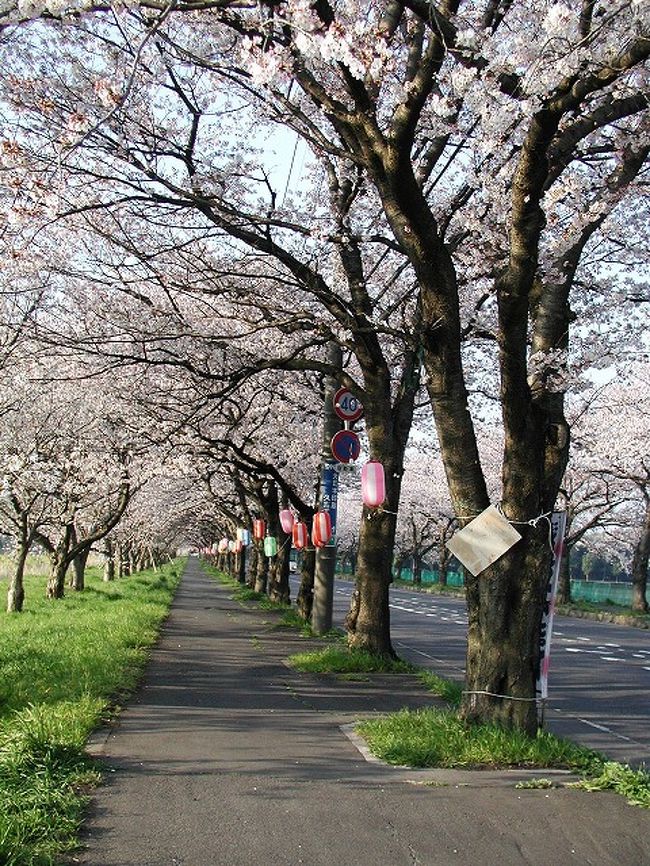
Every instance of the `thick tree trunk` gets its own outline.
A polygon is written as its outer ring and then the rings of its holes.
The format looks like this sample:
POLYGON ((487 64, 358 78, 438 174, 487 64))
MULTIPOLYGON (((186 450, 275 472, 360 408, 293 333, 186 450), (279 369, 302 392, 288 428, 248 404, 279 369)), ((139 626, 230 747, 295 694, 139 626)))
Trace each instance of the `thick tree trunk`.
POLYGON ((392 578, 390 553, 394 545, 395 531, 395 515, 379 509, 370 510, 364 507, 360 532, 360 538, 356 577, 356 595, 352 603, 357 612, 348 616, 348 646, 395 658, 390 636, 389 589, 392 578))
POLYGON ((468 610, 469 617, 466 689, 461 710, 463 717, 469 720, 488 721, 533 733, 537 730, 536 682, 539 670, 539 633, 551 551, 547 542, 548 528, 543 526, 535 530, 527 528, 523 539, 489 568, 477 577, 467 576, 468 610))
POLYGON ((313 604, 314 578, 315 572, 315 549, 311 548, 302 551, 301 558, 301 581, 296 600, 296 606, 298 614, 306 623, 310 621, 313 604))
POLYGON ((422 557, 416 553, 413 557, 413 584, 419 586, 421 585, 422 581, 422 557))
POLYGON ((72 562, 73 566, 73 574, 71 582, 71 588, 76 591, 83 591, 85 587, 85 569, 90 551, 89 548, 74 557, 72 562))
POLYGON ((60 599, 64 597, 65 579, 69 565, 68 558, 57 549, 52 555, 51 560, 51 570, 46 589, 46 597, 49 599, 60 599))
POLYGON ((632 579, 633 591, 632 606, 633 610, 647 613, 649 609, 647 599, 647 585, 648 567, 650 555, 650 495, 646 499, 646 506, 645 517, 640 536, 634 552, 632 564, 632 579))

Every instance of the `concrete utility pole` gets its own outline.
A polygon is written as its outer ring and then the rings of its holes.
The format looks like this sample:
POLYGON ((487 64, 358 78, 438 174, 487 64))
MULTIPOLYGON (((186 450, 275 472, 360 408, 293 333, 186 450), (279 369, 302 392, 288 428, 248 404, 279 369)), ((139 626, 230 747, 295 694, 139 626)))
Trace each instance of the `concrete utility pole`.
MULTIPOLYGON (((341 422, 334 410, 333 399, 338 387, 338 379, 329 376, 325 382, 324 405, 324 417, 321 459, 321 478, 318 509, 329 511, 332 524, 332 538, 327 546, 317 549, 316 556, 312 618, 312 628, 315 634, 320 635, 324 634, 332 628, 332 620, 334 577, 336 564, 336 520, 338 489, 338 463, 332 459, 331 442, 332 438, 341 428, 341 422)), ((330 343, 328 350, 328 360, 335 369, 340 370, 342 366, 342 351, 338 344, 330 343)))

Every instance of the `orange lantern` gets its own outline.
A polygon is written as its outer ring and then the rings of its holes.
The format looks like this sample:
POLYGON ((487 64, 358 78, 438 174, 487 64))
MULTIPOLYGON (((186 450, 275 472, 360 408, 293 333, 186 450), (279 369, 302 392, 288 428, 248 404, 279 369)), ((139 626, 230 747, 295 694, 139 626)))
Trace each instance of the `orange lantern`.
POLYGON ((319 511, 314 515, 312 527, 312 540, 315 546, 320 547, 327 545, 332 536, 332 531, 331 518, 329 512, 325 511, 319 511))
POLYGON ((294 522, 292 529, 292 542, 294 547, 299 550, 303 549, 307 546, 308 536, 308 530, 307 525, 303 522, 294 522))
POLYGON ((262 540, 265 536, 266 529, 264 520, 258 518, 253 521, 253 535, 254 539, 258 541, 262 540))

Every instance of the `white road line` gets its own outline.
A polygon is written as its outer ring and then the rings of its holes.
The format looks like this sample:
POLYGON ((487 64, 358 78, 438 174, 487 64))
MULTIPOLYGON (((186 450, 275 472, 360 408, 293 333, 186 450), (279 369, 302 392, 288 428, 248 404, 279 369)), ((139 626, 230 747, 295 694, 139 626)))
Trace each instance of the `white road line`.
POLYGON ((579 721, 589 726, 606 733, 611 735, 619 739, 629 742, 633 742, 629 737, 619 734, 615 732, 606 726, 595 723, 580 717, 576 717, 579 721))

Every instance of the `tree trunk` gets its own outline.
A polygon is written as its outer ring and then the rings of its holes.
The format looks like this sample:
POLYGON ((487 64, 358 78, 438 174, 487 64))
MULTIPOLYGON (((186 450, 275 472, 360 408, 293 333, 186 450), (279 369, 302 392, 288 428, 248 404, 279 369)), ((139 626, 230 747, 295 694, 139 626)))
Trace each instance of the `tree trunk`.
POLYGON ((29 546, 22 538, 17 550, 15 568, 11 577, 7 597, 7 612, 22 612, 23 608, 25 594, 24 591, 24 573, 26 561, 29 550, 29 546))
POLYGON ((257 541, 256 543, 258 556, 257 557, 257 569, 255 577, 255 592, 262 594, 266 594, 268 582, 268 577, 269 565, 267 557, 264 554, 263 545, 263 541, 257 541))
POLYGON ((273 601, 279 603, 286 604, 290 604, 289 566, 291 547, 290 537, 281 532, 280 537, 281 543, 273 567, 271 571, 268 591, 269 597, 273 601))
POLYGON ((242 547, 242 548, 236 557, 236 565, 237 579, 240 584, 244 585, 246 581, 246 547, 242 547))
POLYGON ((128 577, 131 573, 131 564, 129 548, 128 544, 122 544, 119 549, 120 577, 128 577))
POLYGON ((525 537, 489 568, 477 577, 467 574, 468 613, 469 617, 466 689, 461 709, 462 716, 467 720, 488 721, 533 733, 537 730, 536 683, 539 670, 539 637, 544 595, 551 553, 547 541, 548 529, 544 526, 535 530, 526 527, 525 537))
POLYGON ((647 590, 647 580, 650 551, 650 496, 646 496, 646 504, 645 517, 640 536, 634 552, 632 563, 632 583, 633 591, 632 610, 648 613, 647 590))
POLYGON ((364 507, 360 532, 356 579, 356 598, 353 597, 353 605, 358 607, 356 613, 348 617, 348 645, 353 648, 363 649, 376 654, 391 657, 396 656, 391 643, 390 634, 389 588, 392 579, 391 568, 392 560, 391 553, 395 536, 395 516, 379 509, 370 510, 364 507))
POLYGON ((421 556, 415 553, 413 557, 413 585, 420 586, 422 582, 422 560, 421 556))
POLYGON ((51 557, 51 570, 46 589, 46 597, 49 599, 60 599, 64 597, 65 578, 68 570, 69 563, 64 553, 58 547, 51 557))
POLYGON ((105 560, 104 565, 103 580, 106 582, 112 582, 115 578, 115 567, 114 548, 110 539, 104 539, 104 554, 105 560))
POLYGON ((448 578, 449 562, 450 558, 448 549, 443 542, 439 547, 439 571, 438 582, 440 586, 448 586, 448 578))
POLYGON ((301 558, 301 582, 296 600, 296 606, 298 614, 306 623, 310 621, 313 603, 313 595, 315 568, 315 549, 311 548, 302 551, 301 558))
POLYGON ((257 575, 259 554, 258 543, 254 541, 251 541, 247 548, 247 571, 246 584, 249 589, 254 589, 257 575))
POLYGON ((53 548, 50 555, 51 563, 51 570, 46 589, 46 597, 49 599, 60 599, 64 597, 65 578, 70 564, 69 552, 74 532, 74 527, 71 522, 65 526, 65 531, 57 546, 53 548))
POLYGON ((73 558, 73 578, 71 582, 71 588, 76 591, 83 591, 85 587, 85 570, 90 550, 89 548, 81 552, 73 558))

